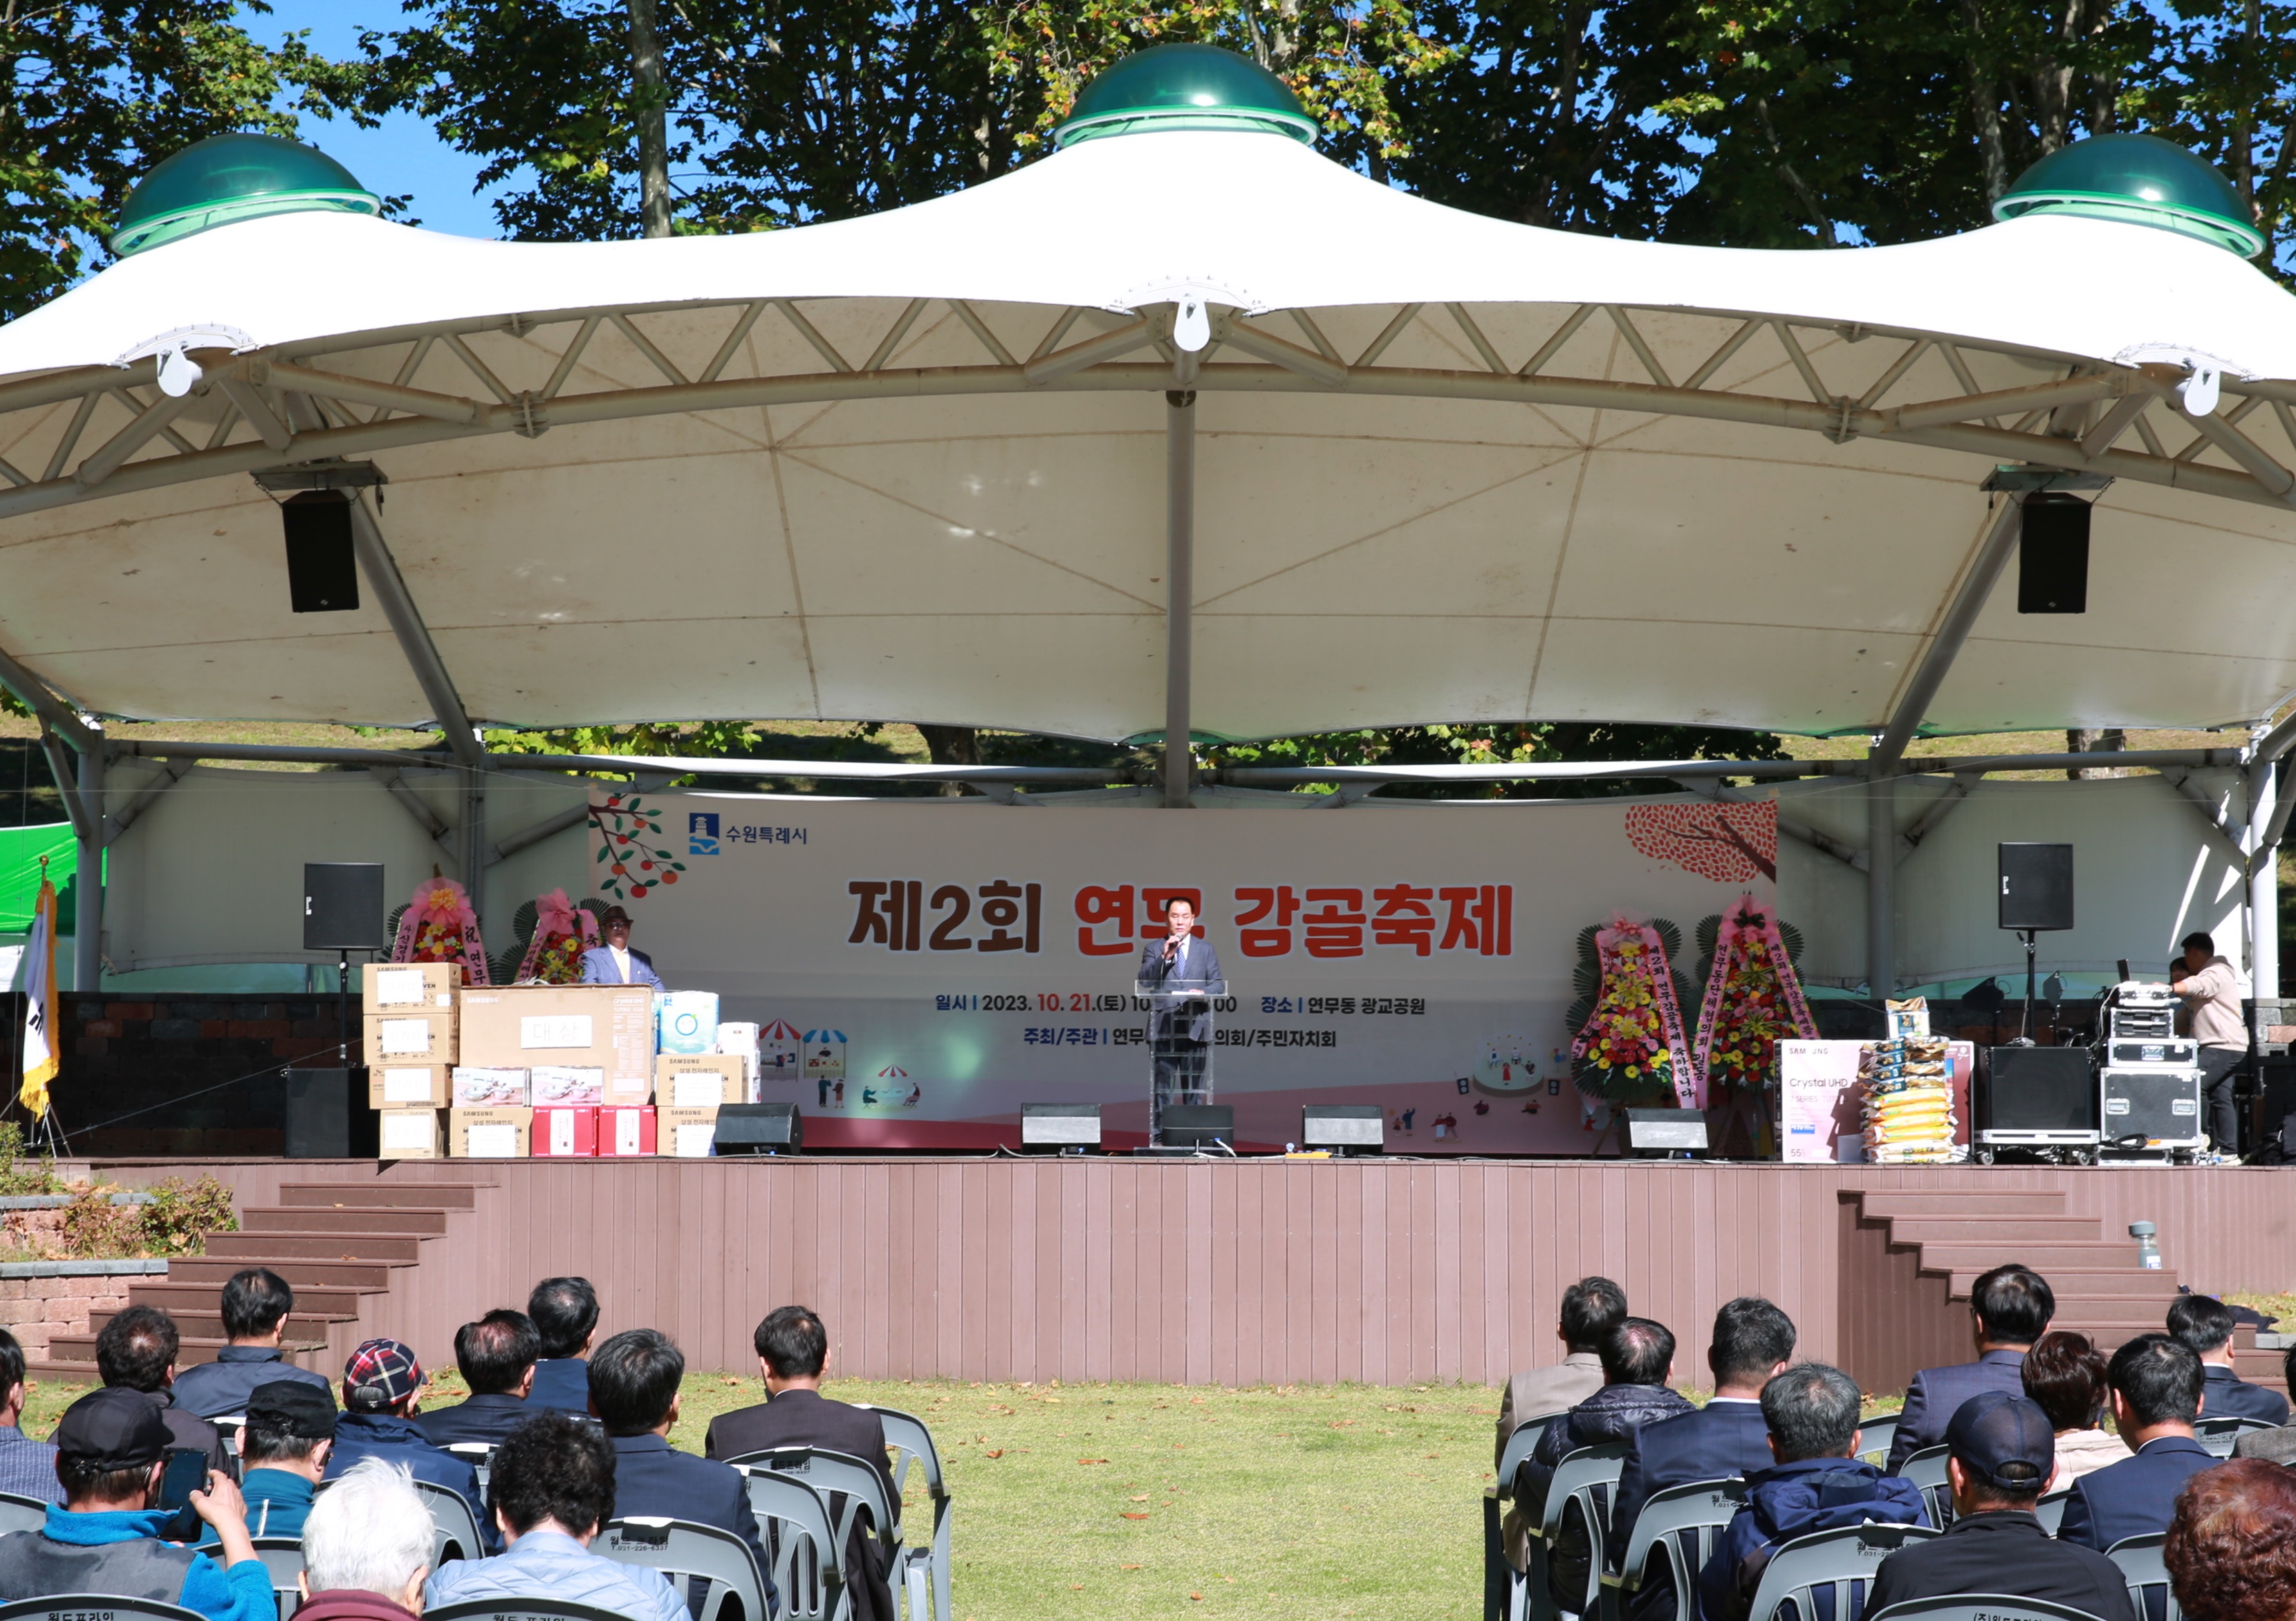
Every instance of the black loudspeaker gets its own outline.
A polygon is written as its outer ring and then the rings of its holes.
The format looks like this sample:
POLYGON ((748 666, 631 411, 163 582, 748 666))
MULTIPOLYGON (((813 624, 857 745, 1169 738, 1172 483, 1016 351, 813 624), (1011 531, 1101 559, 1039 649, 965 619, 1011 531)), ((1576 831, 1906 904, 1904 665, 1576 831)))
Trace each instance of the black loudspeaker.
POLYGON ((291 1069, 286 1072, 284 1157, 291 1158, 372 1158, 379 1155, 379 1114, 367 1106, 369 1084, 366 1069, 291 1069))
POLYGON ((303 948, 309 951, 372 951, 384 948, 384 869, 381 864, 305 864, 303 948))
POLYGON ((357 610, 360 603, 348 494, 339 490, 314 490, 295 494, 282 504, 291 609, 296 613, 357 610))
POLYGON ((791 1154, 802 1151, 802 1114, 796 1104, 784 1102, 722 1105, 718 1111, 714 1150, 718 1157, 740 1155, 791 1154))
POLYGON ((2000 878, 1998 926, 2006 930, 2061 931, 2074 928, 2073 847, 2070 844, 2003 843, 1997 847, 2000 878))
POLYGON ((2096 1130, 2098 1099, 2087 1047, 1992 1047, 1974 1085, 1972 1104, 1973 1126, 1977 1131, 2078 1132, 2096 1130))
POLYGON ((1234 1108, 1222 1105, 1167 1105, 1161 1111, 1162 1137, 1165 1146, 1199 1149, 1218 1146, 1234 1147, 1234 1108))
POLYGON ((2018 609, 2020 614, 2077 614, 2085 613, 2092 510, 2089 503, 2068 494, 2045 492, 2028 496, 2021 514, 2018 609))

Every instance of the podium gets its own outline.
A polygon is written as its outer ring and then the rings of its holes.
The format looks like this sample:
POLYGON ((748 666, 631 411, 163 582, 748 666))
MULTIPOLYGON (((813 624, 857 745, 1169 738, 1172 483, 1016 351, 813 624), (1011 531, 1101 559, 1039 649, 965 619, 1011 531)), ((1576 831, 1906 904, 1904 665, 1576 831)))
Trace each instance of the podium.
POLYGON ((1162 965, 1160 960, 1135 981, 1134 995, 1146 1007, 1151 1064, 1149 1102, 1149 1144, 1152 1149, 1164 1148, 1163 1111, 1168 1105, 1208 1105, 1213 1101, 1212 1058, 1216 1001, 1227 994, 1226 981, 1153 972, 1162 965))

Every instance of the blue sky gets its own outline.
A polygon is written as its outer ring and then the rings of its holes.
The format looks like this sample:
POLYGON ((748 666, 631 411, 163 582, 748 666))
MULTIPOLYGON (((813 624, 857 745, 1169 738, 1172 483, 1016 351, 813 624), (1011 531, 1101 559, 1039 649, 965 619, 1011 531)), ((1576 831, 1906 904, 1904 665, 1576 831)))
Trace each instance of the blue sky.
MULTIPOLYGON (((486 196, 474 194, 480 160, 452 150, 419 118, 401 113, 385 120, 380 129, 361 130, 341 117, 327 121, 305 115, 301 122, 302 137, 348 167, 369 190, 387 195, 412 194, 411 213, 429 229, 491 239, 499 233, 486 196)), ((354 56, 361 29, 385 30, 398 25, 403 14, 396 0, 274 0, 270 16, 242 12, 240 21, 257 37, 272 43, 291 32, 307 31, 313 48, 335 58, 354 56)))

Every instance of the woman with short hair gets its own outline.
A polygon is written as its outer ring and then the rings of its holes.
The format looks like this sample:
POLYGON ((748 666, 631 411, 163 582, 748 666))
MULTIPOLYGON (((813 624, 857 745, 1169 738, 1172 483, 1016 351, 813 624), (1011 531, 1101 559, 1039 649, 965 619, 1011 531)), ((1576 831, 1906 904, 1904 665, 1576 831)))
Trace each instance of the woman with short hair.
POLYGON ((2057 1470, 2053 1490, 2063 1490, 2084 1475, 2129 1457, 2129 1450, 2119 1437, 2101 1427, 2108 1396, 2107 1360, 2087 1336, 2062 1330, 2045 1334, 2026 1353, 2021 1374, 2026 1394, 2047 1414, 2054 1437, 2057 1470))
POLYGON ((2178 1499, 2162 1551, 2172 1591, 2188 1621, 2296 1621, 2296 1475, 2284 1466, 2256 1459, 2236 1459, 2193 1477, 2178 1499))

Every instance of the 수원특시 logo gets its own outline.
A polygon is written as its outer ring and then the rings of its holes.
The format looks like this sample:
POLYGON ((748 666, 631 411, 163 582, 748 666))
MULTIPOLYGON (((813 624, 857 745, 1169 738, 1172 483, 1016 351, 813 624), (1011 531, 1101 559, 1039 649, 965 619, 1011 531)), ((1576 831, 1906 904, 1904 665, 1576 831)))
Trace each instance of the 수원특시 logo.
POLYGON ((714 856, 719 853, 719 815, 716 813, 689 813, 689 854, 693 856, 714 856))

